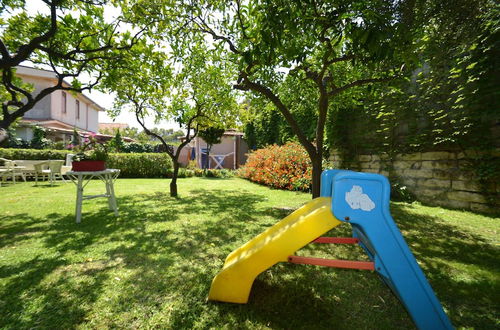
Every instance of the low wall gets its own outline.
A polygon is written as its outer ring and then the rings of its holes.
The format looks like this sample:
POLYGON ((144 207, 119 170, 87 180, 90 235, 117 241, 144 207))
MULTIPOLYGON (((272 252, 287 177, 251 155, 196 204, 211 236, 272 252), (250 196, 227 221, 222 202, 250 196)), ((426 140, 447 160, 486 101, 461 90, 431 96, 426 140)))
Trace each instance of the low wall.
MULTIPOLYGON (((500 182, 493 182, 484 187, 478 183, 477 177, 472 169, 466 153, 456 152, 425 152, 397 155, 391 161, 388 156, 380 155, 361 155, 351 162, 350 169, 365 172, 378 173, 398 180, 401 184, 405 185, 408 189, 418 200, 427 204, 488 213, 495 213, 500 212, 500 182)), ((330 160, 335 168, 341 168, 342 160, 338 152, 334 152, 330 155, 330 160)), ((496 150, 494 157, 500 157, 500 150, 496 150)))

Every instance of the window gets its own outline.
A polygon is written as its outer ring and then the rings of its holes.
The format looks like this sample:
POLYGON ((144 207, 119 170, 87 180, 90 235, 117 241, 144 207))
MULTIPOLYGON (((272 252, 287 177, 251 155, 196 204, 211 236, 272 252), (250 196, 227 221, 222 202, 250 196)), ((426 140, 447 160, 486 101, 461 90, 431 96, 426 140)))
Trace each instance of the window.
POLYGON ((65 92, 62 92, 62 102, 61 107, 63 115, 64 114, 67 112, 66 105, 66 100, 67 96, 65 92))
POLYGON ((80 104, 79 100, 76 100, 76 111, 75 113, 77 121, 79 118, 80 120, 80 104))

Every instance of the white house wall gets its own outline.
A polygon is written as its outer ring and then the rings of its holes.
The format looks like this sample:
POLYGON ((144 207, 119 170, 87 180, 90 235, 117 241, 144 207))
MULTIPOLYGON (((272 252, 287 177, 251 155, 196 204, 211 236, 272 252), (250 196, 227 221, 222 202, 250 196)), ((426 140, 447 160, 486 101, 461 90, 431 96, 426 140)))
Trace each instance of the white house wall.
MULTIPOLYGON (((26 119, 49 120, 53 119, 81 129, 94 132, 98 132, 98 108, 80 93, 73 93, 66 91, 56 90, 35 104, 34 108, 25 113, 24 118, 26 119), (62 99, 63 92, 66 94, 66 112, 63 114, 62 99), (80 115, 78 119, 76 117, 76 100, 80 101, 80 115)), ((19 67, 17 71, 18 75, 23 81, 34 85, 34 89, 33 94, 35 95, 43 89, 54 86, 58 83, 53 77, 53 73, 46 71, 23 67, 19 67)))
MULTIPOLYGON (((38 102, 35 105, 32 109, 25 113, 24 117, 32 119, 46 119, 50 118, 51 100, 51 95, 47 95, 38 102)), ((34 84, 34 90, 31 95, 37 95, 41 90, 52 86, 53 85, 50 80, 44 79, 38 79, 34 77, 22 77, 23 81, 27 83, 34 84)))
POLYGON ((51 109, 52 113, 52 118, 78 128, 94 132, 97 132, 98 128, 98 110, 90 104, 86 103, 83 98, 76 98, 74 93, 57 90, 51 94, 52 96, 52 105, 51 109), (80 104, 80 116, 78 120, 76 117, 76 100, 79 100, 80 104), (66 93, 66 113, 63 112, 63 93, 66 93))
POLYGON ((90 105, 88 107, 88 115, 89 119, 88 122, 88 126, 87 130, 94 132, 98 132, 98 121, 99 111, 95 108, 90 105))

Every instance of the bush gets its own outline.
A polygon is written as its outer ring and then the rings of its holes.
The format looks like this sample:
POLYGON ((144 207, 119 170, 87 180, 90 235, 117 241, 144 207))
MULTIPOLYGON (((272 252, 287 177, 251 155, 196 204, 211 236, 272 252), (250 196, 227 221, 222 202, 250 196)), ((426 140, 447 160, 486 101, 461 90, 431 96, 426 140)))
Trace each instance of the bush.
POLYGON ((67 154, 72 152, 65 150, 59 150, 41 149, 43 150, 35 149, 26 149, 4 148, 0 148, 0 157, 13 160, 65 160, 67 154))
MULTIPOLYGON (((107 168, 116 168, 121 170, 120 177, 133 178, 145 178, 168 177, 168 170, 172 168, 171 158, 166 154, 150 153, 141 153, 137 154, 129 153, 110 153, 107 162, 107 168)), ((65 160, 67 154, 74 152, 66 150, 48 150, 26 149, 20 149, 0 148, 0 158, 4 158, 14 160, 65 160)))
POLYGON ((125 143, 122 148, 122 152, 127 153, 154 153, 155 151, 156 144, 152 144, 134 143, 125 143))
MULTIPOLYGON (((185 168, 179 168, 178 175, 177 177, 180 178, 187 178, 195 176, 195 174, 193 170, 189 170, 185 168)), ((173 176, 173 169, 168 169, 166 177, 168 178, 172 178, 173 176)))
POLYGON ((167 154, 149 153, 111 153, 107 162, 107 168, 116 168, 121 170, 120 177, 129 178, 145 178, 168 177, 168 172, 172 167, 172 163, 170 158, 167 154))
POLYGON ((248 160, 244 166, 238 170, 238 175, 251 181, 280 189, 309 191, 311 186, 312 169, 310 160, 307 153, 299 143, 295 142, 289 142, 282 146, 272 145, 262 149, 259 149, 249 154, 248 160))

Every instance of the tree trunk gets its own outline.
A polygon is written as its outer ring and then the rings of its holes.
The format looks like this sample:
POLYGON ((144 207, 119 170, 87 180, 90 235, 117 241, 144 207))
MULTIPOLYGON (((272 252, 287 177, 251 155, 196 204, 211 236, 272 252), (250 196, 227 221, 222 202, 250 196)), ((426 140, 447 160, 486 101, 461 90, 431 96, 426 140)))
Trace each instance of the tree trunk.
POLYGON ((1 146, 5 143, 7 143, 8 139, 8 133, 6 129, 0 127, 0 146, 1 146))
POLYGON ((177 179, 179 168, 179 164, 177 160, 178 159, 173 159, 173 165, 174 169, 172 179, 170 185, 170 196, 172 197, 176 197, 178 196, 177 187, 177 179))
POLYGON ((2 118, 4 119, 0 120, 0 146, 7 143, 9 138, 8 129, 10 125, 12 122, 13 121, 8 119, 10 118, 2 118))
POLYGON ((321 173, 322 175, 322 158, 321 154, 316 154, 314 155, 310 155, 310 156, 312 163, 312 197, 313 199, 319 197, 320 195, 321 173))
POLYGON ((211 147, 211 145, 207 145, 206 161, 205 164, 207 170, 210 169, 210 159, 209 157, 212 145, 211 147))

